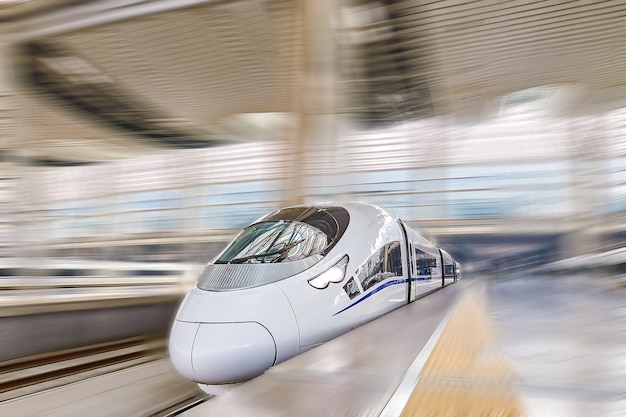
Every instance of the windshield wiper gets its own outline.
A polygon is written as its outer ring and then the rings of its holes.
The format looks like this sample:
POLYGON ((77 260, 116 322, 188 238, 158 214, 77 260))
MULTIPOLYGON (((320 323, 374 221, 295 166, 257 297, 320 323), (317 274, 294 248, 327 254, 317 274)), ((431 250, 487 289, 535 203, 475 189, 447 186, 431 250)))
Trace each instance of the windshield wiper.
POLYGON ((283 255, 295 246, 303 242, 305 240, 301 238, 301 240, 284 245, 282 248, 276 251, 260 253, 238 258, 234 258, 226 263, 233 264, 240 264, 252 259, 264 258, 270 256, 283 255))

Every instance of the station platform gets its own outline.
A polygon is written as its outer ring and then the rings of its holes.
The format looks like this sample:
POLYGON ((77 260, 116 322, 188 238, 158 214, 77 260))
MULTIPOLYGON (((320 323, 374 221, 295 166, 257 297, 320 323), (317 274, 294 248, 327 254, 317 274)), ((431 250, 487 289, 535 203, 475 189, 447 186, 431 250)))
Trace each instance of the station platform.
POLYGON ((484 305, 485 283, 465 281, 454 284, 280 365, 273 368, 260 377, 183 414, 187 416, 337 416, 448 416, 481 415, 517 416, 522 414, 522 406, 513 386, 513 374, 504 361, 495 351, 484 305))
POLYGON ((520 276, 464 280, 390 314, 271 369, 261 376, 182 414, 194 417, 217 416, 451 416, 517 416, 540 417, 591 416, 622 417, 626 408, 626 305, 623 288, 612 287, 610 281, 589 277, 520 276))
POLYGON ((177 376, 164 353, 116 372, 98 371, 89 377, 65 384, 51 383, 50 388, 0 401, 0 415, 29 416, 196 416, 434 416, 623 417, 626 404, 626 289, 609 280, 584 275, 562 277, 546 275, 465 279, 270 369, 264 374, 217 397, 206 399, 194 384, 177 376), (201 398, 206 400, 191 408, 177 409, 175 405, 191 398, 201 398))

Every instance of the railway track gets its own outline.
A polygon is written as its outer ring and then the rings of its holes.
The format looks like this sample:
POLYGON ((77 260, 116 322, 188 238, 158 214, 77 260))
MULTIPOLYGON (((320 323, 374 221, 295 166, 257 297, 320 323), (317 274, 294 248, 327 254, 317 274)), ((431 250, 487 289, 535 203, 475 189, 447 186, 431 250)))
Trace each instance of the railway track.
POLYGON ((149 417, 173 417, 178 416, 191 409, 205 402, 214 397, 205 393, 200 394, 200 393, 180 403, 152 415, 149 417))
POLYGON ((67 350, 7 361, 0 363, 0 401, 6 400, 78 381, 90 377, 107 373, 156 359, 165 357, 167 341, 164 335, 153 335, 144 337, 138 337, 67 350))

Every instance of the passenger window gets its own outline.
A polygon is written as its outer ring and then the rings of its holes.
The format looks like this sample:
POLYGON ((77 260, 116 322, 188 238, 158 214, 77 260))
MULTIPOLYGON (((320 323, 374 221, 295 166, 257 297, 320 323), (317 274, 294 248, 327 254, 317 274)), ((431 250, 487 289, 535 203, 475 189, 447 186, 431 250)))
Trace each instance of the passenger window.
POLYGON ((437 270, 437 260, 436 255, 434 255, 416 248, 415 248, 414 252, 414 256, 416 267, 416 276, 423 278, 435 274, 437 270))
POLYGON ((356 276, 361 283, 363 290, 365 291, 378 283, 390 278, 402 276, 402 263, 400 242, 392 242, 381 248, 368 259, 357 271, 356 276))

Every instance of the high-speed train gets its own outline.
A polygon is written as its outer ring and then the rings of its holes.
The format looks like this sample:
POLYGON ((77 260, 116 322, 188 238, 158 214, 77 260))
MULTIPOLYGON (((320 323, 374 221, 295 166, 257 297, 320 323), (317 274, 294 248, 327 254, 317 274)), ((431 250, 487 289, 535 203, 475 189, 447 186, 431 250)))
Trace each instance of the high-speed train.
POLYGON ((226 386, 248 380, 261 374, 270 367, 359 326, 460 278, 460 266, 452 257, 379 207, 362 203, 347 203, 334 205, 298 206, 281 209, 268 214, 244 229, 203 271, 195 287, 188 292, 179 309, 171 329, 169 344, 170 357, 175 367, 183 376, 198 383, 208 393, 219 393, 226 386))

